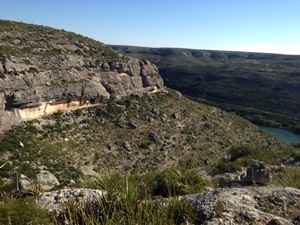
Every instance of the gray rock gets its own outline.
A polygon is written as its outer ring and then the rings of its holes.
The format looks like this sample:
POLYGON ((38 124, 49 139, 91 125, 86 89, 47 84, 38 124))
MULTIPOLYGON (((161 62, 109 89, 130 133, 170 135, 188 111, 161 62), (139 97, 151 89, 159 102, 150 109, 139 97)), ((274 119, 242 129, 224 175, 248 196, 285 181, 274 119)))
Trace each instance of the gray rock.
POLYGON ((72 189, 63 189, 58 191, 48 192, 43 193, 43 195, 39 197, 38 202, 37 200, 38 205, 42 208, 50 211, 50 212, 54 211, 58 213, 60 213, 64 211, 64 207, 71 203, 76 204, 83 206, 89 203, 93 203, 97 202, 100 198, 106 195, 106 191, 95 189, 76 188, 72 189))
POLYGON ((131 121, 128 122, 128 127, 131 129, 136 129, 137 127, 137 125, 131 121))
POLYGON ((151 132, 150 134, 149 132, 149 139, 155 143, 158 144, 159 143, 159 139, 157 135, 151 132))
POLYGON ((123 145, 124 149, 130 152, 131 150, 132 152, 132 148, 130 143, 126 141, 123 145))
POLYGON ((219 189, 206 193, 196 194, 182 197, 194 206, 200 224, 254 224, 258 225, 273 224, 287 224, 292 225, 297 219, 299 214, 300 196, 300 190, 295 188, 269 187, 245 187, 243 188, 219 189), (275 199, 284 199, 284 201, 278 200, 275 199))
POLYGON ((59 185, 59 182, 57 178, 50 172, 46 170, 42 170, 41 172, 37 174, 37 183, 45 190, 49 190, 59 185))
POLYGON ((25 192, 32 191, 34 186, 32 181, 27 177, 25 175, 21 174, 20 177, 19 182, 19 186, 20 190, 24 191, 25 192))
POLYGON ((159 115, 159 108, 157 107, 153 107, 151 110, 151 112, 155 115, 159 115))
POLYGON ((180 113, 176 112, 177 113, 173 113, 172 116, 174 119, 180 119, 180 113))
POLYGON ((265 185, 269 184, 271 182, 272 178, 272 176, 271 169, 266 166, 265 163, 262 162, 257 160, 251 160, 251 163, 249 168, 247 168, 246 174, 241 176, 241 182, 247 185, 248 184, 253 185, 251 184, 265 185))

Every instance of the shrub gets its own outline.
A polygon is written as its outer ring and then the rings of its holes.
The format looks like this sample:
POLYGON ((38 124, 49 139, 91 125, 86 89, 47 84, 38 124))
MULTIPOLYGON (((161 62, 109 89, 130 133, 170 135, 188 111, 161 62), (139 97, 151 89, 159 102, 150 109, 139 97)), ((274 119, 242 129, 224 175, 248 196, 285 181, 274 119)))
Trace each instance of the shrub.
POLYGON ((32 73, 38 73, 39 72, 38 68, 34 67, 29 67, 29 70, 28 68, 27 72, 32 73))

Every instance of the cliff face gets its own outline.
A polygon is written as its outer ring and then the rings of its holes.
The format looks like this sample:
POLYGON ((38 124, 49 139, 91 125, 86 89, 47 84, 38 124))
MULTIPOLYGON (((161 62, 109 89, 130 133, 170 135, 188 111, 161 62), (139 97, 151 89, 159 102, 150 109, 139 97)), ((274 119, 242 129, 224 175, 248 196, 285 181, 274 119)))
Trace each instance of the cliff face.
POLYGON ((101 43, 76 34, 47 27, 26 24, 6 21, 0 21, 0 129, 7 129, 13 124, 25 120, 37 118, 61 110, 70 110, 97 104, 105 103, 111 97, 118 98, 129 95, 155 92, 163 89, 163 81, 159 75, 157 67, 148 62, 126 56, 101 43))

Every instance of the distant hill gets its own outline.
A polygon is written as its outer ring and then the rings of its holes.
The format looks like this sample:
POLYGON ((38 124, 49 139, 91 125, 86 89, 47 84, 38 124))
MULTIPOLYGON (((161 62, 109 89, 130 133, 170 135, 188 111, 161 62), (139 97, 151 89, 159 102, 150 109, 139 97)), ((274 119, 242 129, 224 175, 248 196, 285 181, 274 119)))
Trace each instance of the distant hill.
POLYGON ((253 122, 267 125, 293 128, 300 123, 300 56, 292 55, 240 52, 200 50, 188 49, 164 48, 152 48, 125 46, 112 46, 114 49, 122 51, 129 55, 148 60, 157 65, 166 85, 181 92, 186 95, 198 100, 217 106, 230 111, 234 111, 245 117, 253 122))

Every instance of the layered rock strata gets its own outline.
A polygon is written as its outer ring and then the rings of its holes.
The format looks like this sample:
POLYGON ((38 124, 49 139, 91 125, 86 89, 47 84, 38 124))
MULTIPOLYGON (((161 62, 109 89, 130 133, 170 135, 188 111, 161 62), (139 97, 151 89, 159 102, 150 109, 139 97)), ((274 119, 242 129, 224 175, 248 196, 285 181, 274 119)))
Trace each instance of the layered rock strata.
POLYGON ((1 21, 0 26, 1 35, 0 50, 0 129, 5 129, 18 122, 38 118, 44 115, 53 113, 59 110, 63 111, 76 109, 106 102, 110 97, 119 98, 133 94, 152 93, 163 89, 163 81, 159 75, 157 67, 150 62, 128 57, 111 49, 102 43, 74 34, 49 28, 26 24, 1 21), (11 29, 15 26, 19 29, 11 29))

